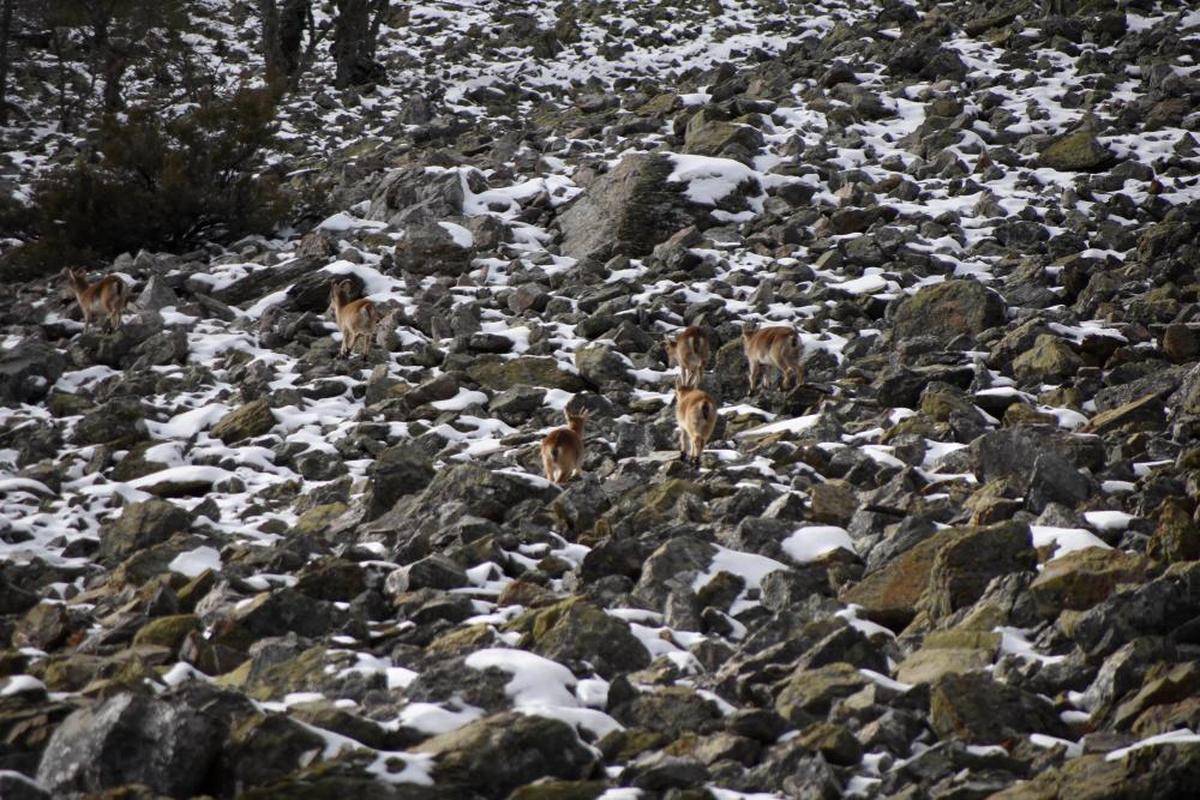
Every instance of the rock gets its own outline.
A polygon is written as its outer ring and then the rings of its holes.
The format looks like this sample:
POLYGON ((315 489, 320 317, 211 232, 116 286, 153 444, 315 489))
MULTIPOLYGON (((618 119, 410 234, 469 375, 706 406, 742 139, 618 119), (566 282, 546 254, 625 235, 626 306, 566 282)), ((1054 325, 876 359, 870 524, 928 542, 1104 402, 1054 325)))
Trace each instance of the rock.
POLYGON ((137 552, 166 541, 175 533, 188 531, 191 526, 190 516, 185 510, 170 502, 162 500, 150 500, 128 505, 117 519, 108 523, 101 528, 101 542, 97 556, 103 560, 119 561, 137 552))
POLYGON ((65 606, 60 603, 41 602, 32 607, 16 624, 12 632, 13 644, 43 650, 52 650, 58 648, 77 625, 72 623, 70 616, 65 606))
POLYGON ((180 301, 176 293, 160 275, 151 275, 141 292, 131 305, 135 309, 141 311, 152 311, 157 312, 167 307, 180 306, 180 301))
POLYGON ((144 419, 145 413, 140 401, 133 397, 119 397, 107 402, 86 414, 77 424, 74 432, 75 440, 81 444, 96 444, 129 445, 147 436, 147 427, 144 419))
POLYGON ((622 783, 647 792, 663 792, 674 789, 678 790, 691 788, 704 784, 709 778, 709 771, 700 761, 691 758, 668 755, 662 752, 658 752, 637 760, 622 773, 622 783))
POLYGON ((325 739, 310 728, 282 714, 255 715, 234 728, 222 748, 218 771, 219 781, 226 796, 238 795, 250 788, 269 785, 293 772, 321 755, 325 747, 325 739))
POLYGON ((1105 146, 1100 143, 1095 133, 1089 130, 1079 130, 1057 139, 1041 152, 1038 159, 1041 166, 1062 171, 1095 171, 1105 166, 1113 159, 1113 155, 1105 146))
POLYGON ((56 729, 45 749, 37 775, 38 783, 53 795, 98 792, 132 783, 142 784, 161 794, 190 797, 203 791, 218 753, 221 730, 209 717, 185 703, 125 692, 113 696, 93 706, 76 711, 56 729))
POLYGON ((1117 431, 1124 433, 1135 433, 1141 431, 1153 432, 1163 430, 1166 423, 1166 408, 1162 398, 1162 392, 1154 392, 1127 403, 1100 412, 1079 429, 1079 433, 1091 433, 1102 434, 1117 431))
POLYGON ((976 281, 966 280, 948 280, 922 289, 902 302, 896 310, 893 328, 894 342, 899 343, 909 337, 932 336, 941 344, 946 344, 959 335, 976 336, 990 328, 1004 324, 1006 315, 1004 302, 997 294, 976 281))
POLYGON ((393 596, 424 588, 448 590, 469 585, 468 577, 463 568, 448 558, 439 554, 433 554, 396 570, 389 575, 385 584, 385 592, 393 596))
POLYGON ((1192 361, 1200 356, 1200 337, 1195 329, 1187 325, 1181 324, 1169 324, 1163 332, 1161 340, 1161 347, 1165 355, 1175 363, 1184 363, 1192 361))
POLYGON ((814 520, 841 526, 848 524, 858 506, 857 498, 852 488, 845 481, 831 480, 813 486, 810 492, 811 511, 814 520))
POLYGON ((594 183, 557 218, 563 234, 561 253, 580 260, 591 257, 602 261, 616 254, 637 257, 649 254, 654 246, 701 217, 705 212, 687 202, 681 192, 682 184, 666 182, 675 167, 668 157, 655 154, 632 154, 624 157, 618 165, 594 183))
POLYGON ((684 142, 684 152, 705 156, 730 158, 749 165, 763 143, 763 136, 758 130, 750 125, 713 119, 707 111, 701 110, 690 118, 685 129, 684 142))
POLYGON ((1025 503, 1032 513, 1041 513, 1050 503, 1058 503, 1073 508, 1091 496, 1095 488, 1093 483, 1087 476, 1075 469, 1073 465, 1059 454, 1052 451, 1042 453, 1036 456, 1025 503))
POLYGON ((1058 337, 1050 334, 1040 334, 1036 339, 1033 347, 1013 360, 1013 369, 1017 380, 1023 384, 1050 382, 1055 382, 1073 376, 1082 365, 1082 360, 1071 347, 1058 337))
POLYGON ((819 753, 830 763, 837 766, 849 767, 859 764, 864 750, 850 730, 843 725, 826 722, 818 722, 799 732, 798 738, 801 744, 819 753))
POLYGON ((1144 582, 1153 576, 1152 564, 1142 555, 1097 547, 1089 547, 1072 551, 1047 562, 1027 590, 1049 617, 1056 616, 1061 609, 1085 610, 1105 600, 1119 584, 1144 582))
POLYGON ((391 509, 400 498, 423 490, 429 483, 435 473, 432 461, 422 450, 410 444, 401 444, 382 450, 368 469, 370 485, 364 504, 366 522, 375 519, 391 509))
POLYGON ((1094 470, 1103 465, 1105 458, 1103 447, 1096 437, 1066 435, 1041 426, 1021 425, 999 429, 981 436, 971 443, 969 451, 971 469, 980 481, 985 483, 1002 479, 1012 480, 1021 491, 1027 487, 1031 478, 1035 461, 1029 454, 1054 451, 1077 468, 1088 467, 1094 470))
POLYGON ((1039 773, 1000 792, 991 795, 991 800, 1044 800, 1054 798, 1126 797, 1130 798, 1151 797, 1187 798, 1193 793, 1200 776, 1200 745, 1164 743, 1141 751, 1134 751, 1121 758, 1111 759, 1105 753, 1085 754, 1039 773))
POLYGON ((199 618, 192 614, 181 614, 155 618, 143 625, 134 636, 133 641, 134 645, 151 645, 165 647, 175 654, 183 642, 192 631, 198 631, 202 629, 199 618))
POLYGON ((33 780, 14 770, 2 770, 0 774, 0 796, 10 800, 52 800, 52 797, 33 780))
POLYGON ((578 376, 561 369, 553 358, 533 356, 521 356, 514 359, 505 360, 492 356, 476 358, 467 369, 468 376, 477 383, 491 390, 502 391, 521 385, 533 385, 542 387, 562 389, 571 392, 578 392, 587 388, 586 383, 578 376))
POLYGON ((464 184, 471 192, 479 193, 487 190, 487 183, 481 172, 473 169, 448 169, 417 166, 395 170, 387 174, 372 194, 367 219, 383 221, 397 227, 411 224, 431 223, 463 214, 464 184))
POLYGON ((1158 509, 1158 523, 1147 547, 1147 555, 1164 563, 1195 561, 1200 560, 1200 532, 1184 502, 1176 498, 1167 498, 1158 509))
POLYGON ((998 744, 1032 732, 1064 737, 1066 730, 1050 703, 1034 694, 996 681, 984 673, 946 674, 932 685, 930 697, 930 722, 936 733, 943 738, 955 737, 972 744, 998 744))
POLYGON ((1187 562, 1171 566, 1163 575, 1145 584, 1132 586, 1113 592, 1103 601, 1082 614, 1074 624, 1070 635, 1089 656, 1100 657, 1112 652, 1133 639, 1145 636, 1169 636, 1177 632, 1180 620, 1193 618, 1200 614, 1200 562, 1187 562))
POLYGON ((716 722, 722 718, 722 712, 715 702, 702 696, 690 687, 682 686, 659 687, 643 692, 631 687, 628 680, 622 677, 615 680, 610 688, 607 711, 616 719, 632 729, 642 729, 659 733, 674 739, 688 733, 697 733, 713 728, 716 722))
POLYGON ((836 700, 848 696, 861 689, 869 681, 857 669, 847 663, 838 662, 815 669, 796 669, 787 680, 775 700, 775 710, 783 717, 794 723, 805 720, 806 715, 824 716, 836 700))
POLYGON ((652 553, 645 561, 640 577, 632 593, 634 597, 655 609, 662 609, 677 580, 684 582, 689 588, 696 573, 706 570, 711 563, 716 550, 712 544, 695 538, 681 536, 669 540, 652 553))
POLYGON ((268 400, 264 397, 245 404, 223 416, 211 429, 210 435, 222 441, 226 444, 231 444, 269 432, 277 424, 268 400))
POLYGON ((404 236, 396 245, 393 252, 395 269, 420 275, 441 275, 457 277, 471 270, 471 249, 463 245, 469 237, 457 238, 453 231, 440 223, 409 225, 404 230, 404 236))
POLYGON ((1036 558, 1028 525, 1016 522, 1003 522, 992 526, 960 528, 941 532, 936 536, 941 542, 929 573, 929 583, 920 604, 934 620, 940 619, 972 604, 980 598, 993 578, 1013 572, 1034 569, 1036 558))
POLYGON ((859 581, 848 586, 841 594, 841 601, 861 605, 864 617, 897 631, 906 627, 915 615, 918 602, 927 586, 937 552, 944 539, 937 537, 931 537, 914 545, 877 569, 868 573, 859 581))
POLYGON ((582 743, 572 727, 560 720, 512 712, 505 712, 474 721, 453 731, 433 737, 415 748, 416 752, 434 755, 433 776, 438 786, 449 792, 474 792, 488 798, 503 798, 516 788, 543 778, 577 780, 589 777, 596 763, 592 750, 582 743))
POLYGON ((1160 664, 1148 671, 1139 690, 1118 705, 1113 714, 1113 724, 1119 731, 1133 728, 1139 717, 1152 708, 1193 698, 1200 689, 1200 665, 1194 661, 1176 664, 1160 664))
POLYGON ((514 621, 510 626, 524 634, 521 645, 555 661, 587 661, 603 677, 608 678, 647 667, 651 658, 645 647, 631 632, 627 624, 589 603, 572 598, 552 606, 532 611, 514 621))
POLYGON ((616 384, 627 385, 632 384, 634 379, 629 370, 630 365, 625 358, 607 346, 592 346, 576 349, 574 356, 575 365, 582 377, 594 386, 601 388, 616 384))
POLYGON ((0 348, 0 401, 7 403, 35 403, 45 398, 51 387, 66 369, 66 361, 58 350, 44 342, 33 339, 24 339, 12 348, 0 348))
POLYGON ((213 638, 223 644, 238 649, 247 650, 254 641, 262 637, 281 636, 292 633, 302 636, 317 638, 330 634, 334 624, 334 616, 330 604, 309 597, 293 589, 283 588, 260 593, 245 603, 237 605, 230 616, 216 627, 213 638))
POLYGON ((910 654, 896 667, 896 679, 904 683, 913 684, 932 684, 946 674, 959 674, 983 670, 994 663, 1000 634, 985 634, 979 638, 990 637, 991 647, 960 646, 956 647, 934 646, 927 641, 923 646, 910 654))

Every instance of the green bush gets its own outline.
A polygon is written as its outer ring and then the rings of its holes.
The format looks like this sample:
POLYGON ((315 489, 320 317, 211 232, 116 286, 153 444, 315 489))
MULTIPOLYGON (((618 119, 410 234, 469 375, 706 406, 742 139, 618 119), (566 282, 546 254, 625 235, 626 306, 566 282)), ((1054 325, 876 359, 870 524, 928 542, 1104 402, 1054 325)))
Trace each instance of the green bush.
POLYGON ((64 260, 89 261, 140 249, 181 251, 205 241, 227 241, 252 233, 269 233, 287 215, 288 202, 275 177, 261 174, 264 154, 275 139, 274 98, 269 92, 244 90, 226 98, 215 97, 167 120, 158 111, 142 107, 104 118, 95 135, 96 159, 76 161, 37 186, 33 197, 34 239, 21 249, 26 271, 42 271, 60 267, 64 260))

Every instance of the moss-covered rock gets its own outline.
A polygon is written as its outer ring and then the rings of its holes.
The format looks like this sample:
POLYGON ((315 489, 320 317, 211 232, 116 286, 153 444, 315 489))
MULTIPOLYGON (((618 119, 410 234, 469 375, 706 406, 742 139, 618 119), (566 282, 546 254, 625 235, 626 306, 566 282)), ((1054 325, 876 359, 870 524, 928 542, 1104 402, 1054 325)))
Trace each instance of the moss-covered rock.
POLYGON ((232 444, 242 440, 267 433, 276 423, 267 398, 263 397, 245 404, 223 416, 211 429, 210 435, 221 440, 226 444, 232 444))
POLYGON ((202 628, 199 618, 192 614, 179 614, 152 619, 140 628, 133 638, 134 645, 142 644, 157 645, 168 649, 173 652, 178 652, 179 647, 191 632, 202 628))
POLYGON ((1074 375, 1082 365, 1082 360, 1067 343, 1060 338, 1050 334, 1043 334, 1038 336, 1032 348, 1018 356, 1013 363, 1013 369, 1017 380, 1024 384, 1029 383, 1054 382, 1074 375))
POLYGON ((579 376, 563 370, 554 358, 537 356, 522 356, 509 360, 486 356, 475 359, 467 369, 468 377, 483 386, 494 391, 503 391, 519 385, 532 385, 574 392, 583 391, 587 385, 579 376))
POLYGON ((787 680, 775 701, 775 710, 787 720, 802 721, 809 715, 824 716, 836 700, 851 695, 864 687, 868 681, 854 666, 843 662, 837 662, 815 669, 797 669, 787 680))
POLYGON ((1046 563, 1042 570, 1030 585, 1028 591, 1048 614, 1055 615, 1059 609, 1085 610, 1104 600, 1120 583, 1145 581, 1152 577, 1155 570, 1149 560, 1139 554, 1097 547, 1090 547, 1067 553, 1046 563))
POLYGON ((182 508, 165 500, 151 500, 126 506, 119 517, 101 528, 101 540, 98 556, 102 559, 114 560, 123 558, 153 545, 167 541, 173 534, 187 531, 191 524, 190 515, 182 508))
POLYGON ((1079 130, 1061 137, 1040 152, 1039 161, 1041 166, 1063 171, 1090 171, 1099 169, 1109 163, 1114 156, 1098 139, 1095 133, 1089 130, 1079 130))
POLYGON ((1003 324, 1005 320, 1005 305, 1000 296, 976 281, 968 280, 949 280, 944 282, 925 287, 901 303, 896 312, 893 330, 896 342, 914 336, 932 336, 945 344, 959 335, 975 336, 990 328, 1003 324))
POLYGON ((606 678, 644 668, 650 664, 650 654, 630 630, 628 624, 606 613, 601 609, 578 598, 573 597, 551 606, 526 613, 510 624, 509 628, 523 632, 522 646, 554 660, 577 660, 590 662, 598 673, 606 678))

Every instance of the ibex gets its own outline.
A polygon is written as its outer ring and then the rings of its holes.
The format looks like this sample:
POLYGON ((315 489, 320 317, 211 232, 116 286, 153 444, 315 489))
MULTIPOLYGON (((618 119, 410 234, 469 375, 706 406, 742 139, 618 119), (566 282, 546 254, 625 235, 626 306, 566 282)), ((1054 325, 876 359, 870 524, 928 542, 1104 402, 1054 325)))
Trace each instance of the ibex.
POLYGON ((773 366, 780 372, 780 386, 796 386, 804 379, 800 362, 803 351, 797 332, 791 326, 777 326, 758 329, 750 322, 743 331, 742 336, 745 355, 749 365, 749 388, 751 392, 757 387, 763 368, 773 366))
POLYGON ((675 381, 676 407, 676 417, 679 430, 681 458, 699 467, 703 450, 714 430, 717 418, 717 404, 712 396, 700 389, 688 386, 680 379, 675 381))
POLYGON ((130 287, 120 278, 114 275, 105 276, 93 284, 88 284, 84 270, 80 269, 65 268, 62 273, 74 294, 83 314, 85 329, 90 328, 95 316, 103 316, 107 322, 106 326, 114 330, 120 325, 122 313, 130 297, 130 287))
POLYGON ((678 364, 683 383, 690 386, 698 386, 702 377, 704 369, 709 359, 710 351, 708 340, 702 329, 690 325, 673 338, 669 336, 664 337, 664 344, 669 364, 678 364))
POLYGON ((375 304, 367 299, 349 300, 352 284, 347 278, 331 284, 329 311, 333 311, 338 328, 342 335, 341 356, 353 353, 359 340, 363 342, 362 354, 365 358, 370 349, 371 339, 378 320, 378 314, 375 304))
POLYGON ((554 429, 542 440, 541 451, 544 470, 547 479, 560 485, 578 473, 583 453, 583 430, 585 422, 591 414, 585 409, 575 412, 564 409, 567 426, 554 429))

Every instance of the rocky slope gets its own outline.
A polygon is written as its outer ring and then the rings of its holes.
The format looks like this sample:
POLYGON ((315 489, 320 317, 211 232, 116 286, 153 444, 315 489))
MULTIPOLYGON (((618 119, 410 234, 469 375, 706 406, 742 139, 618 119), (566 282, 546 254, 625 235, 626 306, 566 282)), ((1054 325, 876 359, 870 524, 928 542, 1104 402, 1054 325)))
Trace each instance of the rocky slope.
MULTIPOLYGON (((118 333, 86 332, 55 282, 0 287, 0 642, 0 796, 80 797, 128 786, 125 797, 486 798, 1186 797, 1200 782, 1200 621, 1198 252, 1200 13, 1170 2, 993 3, 629 2, 501 7, 483 2, 404 5, 382 30, 392 84, 361 93, 299 93, 286 110, 281 169, 343 210, 305 232, 176 255, 140 253, 113 263, 138 297, 118 333), (687 323, 706 328, 715 354, 704 384, 721 401, 721 422, 699 470, 679 463, 662 336, 687 323), (796 324, 806 347, 806 385, 748 394, 738 332, 746 321, 796 324), (345 276, 389 314, 368 358, 341 360, 325 302, 332 277, 345 276), (568 406, 590 408, 583 476, 560 489, 541 479, 537 444, 568 406)), ((251 4, 206 4, 200 20, 211 39, 237 35, 251 4)), ((256 65, 250 33, 219 49, 230 64, 256 65)))

